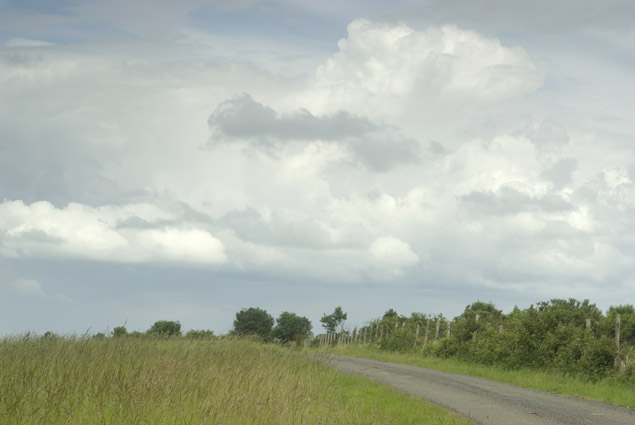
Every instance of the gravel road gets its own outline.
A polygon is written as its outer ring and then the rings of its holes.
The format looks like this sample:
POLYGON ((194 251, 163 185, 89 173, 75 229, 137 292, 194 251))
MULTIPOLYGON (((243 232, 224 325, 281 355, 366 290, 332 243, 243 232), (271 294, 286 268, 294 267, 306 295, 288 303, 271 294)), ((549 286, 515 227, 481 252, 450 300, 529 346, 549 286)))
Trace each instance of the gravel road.
POLYGON ((635 411, 602 403, 547 393, 523 388, 479 378, 449 373, 407 365, 381 362, 367 359, 333 356, 334 367, 339 371, 368 377, 393 387, 403 392, 426 399, 455 411, 483 425, 558 425, 562 424, 579 425, 635 425, 635 411))

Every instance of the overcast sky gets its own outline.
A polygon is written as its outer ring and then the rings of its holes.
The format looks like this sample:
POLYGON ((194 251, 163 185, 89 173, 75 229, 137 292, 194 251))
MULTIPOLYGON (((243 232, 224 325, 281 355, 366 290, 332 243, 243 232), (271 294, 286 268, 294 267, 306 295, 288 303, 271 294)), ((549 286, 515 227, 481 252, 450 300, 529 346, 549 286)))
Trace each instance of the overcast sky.
POLYGON ((129 330, 145 330, 156 320, 180 320, 184 328, 229 332, 236 312, 245 307, 261 307, 276 317, 284 310, 308 317, 318 333, 320 317, 340 304, 349 315, 349 326, 361 325, 393 307, 398 313, 442 313, 451 319, 476 300, 491 301, 505 311, 553 298, 589 299, 602 309, 635 301, 635 3, 631 0, 308 1, 303 0, 0 0, 0 334, 50 330, 61 333, 103 332, 125 323, 129 330))

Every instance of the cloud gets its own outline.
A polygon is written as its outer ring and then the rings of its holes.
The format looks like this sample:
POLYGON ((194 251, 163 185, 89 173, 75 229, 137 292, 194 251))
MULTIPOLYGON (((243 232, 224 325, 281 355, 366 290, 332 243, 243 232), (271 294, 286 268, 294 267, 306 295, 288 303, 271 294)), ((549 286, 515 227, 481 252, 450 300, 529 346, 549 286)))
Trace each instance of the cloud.
POLYGON ((574 209, 572 205, 560 196, 552 194, 547 194, 540 197, 534 198, 513 188, 504 186, 494 193, 490 192, 480 192, 476 191, 461 197, 461 201, 473 211, 477 211, 482 214, 493 215, 517 214, 523 212, 531 211, 536 209, 541 212, 554 213, 568 212, 574 209))
POLYGON ((560 158, 557 162, 547 169, 543 171, 542 176, 553 183, 557 188, 561 188, 572 181, 572 175, 578 165, 578 161, 574 158, 560 158))
POLYGON ((41 296, 45 296, 45 293, 39 281, 30 279, 20 279, 13 283, 14 288, 23 293, 29 295, 41 296))
MULTIPOLYGON (((221 42, 223 34, 196 35, 191 27, 173 42, 150 40, 157 28, 170 28, 166 37, 173 37, 197 5, 156 7, 149 15, 163 11, 175 15, 134 29, 135 20, 156 5, 148 3, 108 11, 109 28, 131 28, 126 43, 111 40, 98 44, 60 43, 53 48, 30 48, 27 43, 0 46, 0 194, 16 201, 0 202, 0 254, 3 264, 45 264, 49 259, 111 270, 143 269, 160 281, 166 268, 175 267, 182 273, 213 270, 230 286, 247 279, 258 285, 274 281, 292 285, 372 285, 480 291, 491 288, 522 292, 539 286, 546 291, 613 285, 629 288, 635 248, 634 163, 630 133, 596 131, 586 108, 561 104, 555 64, 546 78, 541 64, 546 54, 528 43, 525 50, 490 35, 452 26, 421 26, 354 20, 337 48, 311 56, 309 76, 282 77, 260 60, 260 53, 276 57, 283 48, 266 40, 236 40, 237 45, 250 46, 250 53, 221 42)), ((603 92, 603 74, 585 83, 603 92)), ((107 6, 102 3, 80 10, 93 16, 107 6)), ((45 35, 16 33, 25 38, 59 41, 45 35)), ((628 112, 630 99, 624 91, 624 107, 613 107, 628 112)))
POLYGON ((348 25, 348 38, 338 41, 339 51, 323 64, 317 71, 314 86, 305 98, 312 99, 312 110, 322 111, 337 108, 364 111, 369 114, 376 110, 389 116, 401 114, 404 109, 414 105, 409 101, 416 99, 422 104, 448 103, 461 105, 464 101, 487 103, 496 102, 533 92, 542 84, 543 73, 531 60, 528 54, 520 48, 503 47, 498 40, 485 37, 475 32, 462 30, 454 26, 431 27, 424 31, 417 31, 404 24, 392 25, 358 19, 348 25))
POLYGON ((483 0, 476 4, 468 0, 456 0, 449 2, 441 0, 431 0, 422 7, 412 12, 416 17, 435 22, 452 22, 482 29, 529 34, 535 36, 544 36, 548 34, 578 33, 596 29, 631 29, 630 19, 635 13, 635 8, 630 0, 606 0, 600 8, 594 0, 562 0, 556 4, 545 1, 519 2, 510 2, 503 0, 483 0))
POLYGON ((13 47, 44 47, 53 46, 56 44, 41 40, 36 40, 21 38, 13 38, 4 42, 4 46, 12 48, 13 47))
POLYGON ((220 264, 227 260, 223 243, 204 228, 178 221, 178 217, 155 206, 142 204, 132 205, 93 207, 75 203, 60 209, 45 201, 27 205, 20 201, 4 201, 0 206, 0 254, 12 258, 69 258, 122 263, 148 263, 161 262, 189 264, 220 264), (170 219, 174 221, 172 225, 158 224, 153 228, 118 227, 118 223, 136 217, 148 222, 170 219))
POLYGON ((293 143, 327 142, 336 144, 348 149, 356 160, 375 171, 386 171, 400 164, 416 162, 422 156, 418 141, 402 136, 395 127, 374 124, 365 118, 353 115, 343 110, 321 116, 316 116, 304 109, 285 114, 279 113, 272 108, 255 101, 246 93, 221 103, 207 120, 213 133, 208 146, 221 142, 248 142, 254 147, 283 149, 286 144, 293 143))
POLYGON ((412 250, 410 245, 392 236, 385 236, 376 239, 370 247, 370 252, 375 259, 380 262, 391 266, 402 267, 410 266, 417 263, 419 261, 419 257, 412 250))
POLYGON ((207 124, 218 133, 216 137, 246 139, 315 140, 325 140, 329 141, 345 139, 353 137, 362 137, 376 130, 378 128, 366 119, 354 116, 344 111, 339 111, 332 114, 320 117, 315 116, 306 110, 301 110, 288 114, 280 114, 270 107, 255 101, 247 93, 243 94, 222 102, 210 117, 207 124))

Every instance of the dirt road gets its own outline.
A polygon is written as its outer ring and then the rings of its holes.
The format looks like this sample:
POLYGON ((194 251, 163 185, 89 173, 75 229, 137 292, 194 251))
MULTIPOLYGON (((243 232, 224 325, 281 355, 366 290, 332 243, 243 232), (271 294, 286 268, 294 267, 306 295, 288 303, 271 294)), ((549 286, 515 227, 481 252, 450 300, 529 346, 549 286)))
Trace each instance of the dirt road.
POLYGON ((559 425, 563 424, 578 425, 635 425, 635 411, 596 402, 546 393, 473 377, 448 373, 412 366, 365 359, 335 356, 333 359, 335 368, 340 371, 369 377, 406 393, 426 399, 455 411, 483 425, 559 425))

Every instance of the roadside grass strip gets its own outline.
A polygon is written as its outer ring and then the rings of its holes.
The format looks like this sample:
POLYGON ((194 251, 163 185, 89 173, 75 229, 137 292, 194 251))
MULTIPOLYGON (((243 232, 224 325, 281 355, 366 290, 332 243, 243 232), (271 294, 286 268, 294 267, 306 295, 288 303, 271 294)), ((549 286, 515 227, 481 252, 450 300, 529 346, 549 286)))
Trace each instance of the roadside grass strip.
POLYGON ((488 366, 470 363, 450 358, 446 359, 414 353, 401 353, 384 351, 372 346, 365 347, 349 345, 343 345, 325 349, 316 350, 319 352, 391 362, 423 367, 448 372, 479 377, 522 387, 558 394, 593 400, 628 408, 635 409, 635 385, 616 377, 607 377, 597 381, 590 381, 574 376, 568 376, 553 372, 531 369, 510 370, 494 366, 488 366))

